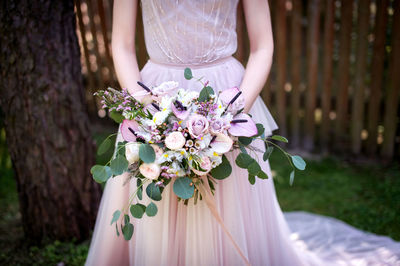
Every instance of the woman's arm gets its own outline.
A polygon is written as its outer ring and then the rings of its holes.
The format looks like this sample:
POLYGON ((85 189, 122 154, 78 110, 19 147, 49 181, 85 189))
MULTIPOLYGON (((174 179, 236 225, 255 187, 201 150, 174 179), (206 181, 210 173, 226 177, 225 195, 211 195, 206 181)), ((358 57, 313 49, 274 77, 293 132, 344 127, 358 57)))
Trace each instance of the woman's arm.
POLYGON ((268 0, 243 0, 243 5, 244 11, 250 43, 250 54, 243 79, 240 88, 243 92, 245 99, 245 112, 248 112, 251 108, 254 102, 264 86, 271 69, 274 47, 272 30, 268 0))
POLYGON ((114 2, 113 11, 112 34, 112 52, 114 64, 118 80, 122 88, 127 88, 130 94, 143 90, 136 82, 141 80, 135 49, 135 35, 137 11, 138 4, 137 0, 118 0, 114 2))

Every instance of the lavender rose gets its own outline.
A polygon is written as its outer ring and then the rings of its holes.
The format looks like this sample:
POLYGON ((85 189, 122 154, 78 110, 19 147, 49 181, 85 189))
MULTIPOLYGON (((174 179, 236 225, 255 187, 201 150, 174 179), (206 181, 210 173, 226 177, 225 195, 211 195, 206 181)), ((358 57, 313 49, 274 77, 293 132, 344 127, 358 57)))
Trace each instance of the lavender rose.
POLYGON ((207 118, 201 115, 193 115, 191 116, 190 116, 187 122, 187 127, 191 136, 194 138, 198 138, 207 133, 209 125, 207 118))
POLYGON ((229 128, 230 124, 224 119, 220 118, 217 118, 217 119, 211 122, 210 125, 210 132, 215 135, 215 134, 220 133, 225 133, 225 131, 229 128))

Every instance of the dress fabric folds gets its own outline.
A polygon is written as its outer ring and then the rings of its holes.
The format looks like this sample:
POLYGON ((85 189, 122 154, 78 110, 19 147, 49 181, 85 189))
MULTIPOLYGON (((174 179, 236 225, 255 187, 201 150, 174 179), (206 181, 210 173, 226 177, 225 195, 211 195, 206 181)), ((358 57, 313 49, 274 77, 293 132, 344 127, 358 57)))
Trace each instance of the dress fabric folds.
MULTIPOLYGON (((257 179, 255 185, 250 185, 246 171, 236 166, 234 161, 238 152, 231 152, 227 156, 233 167, 232 175, 216 184, 215 199, 218 210, 226 226, 252 265, 400 265, 400 245, 386 237, 380 237, 360 231, 334 219, 301 212, 283 214, 277 201, 269 162, 262 161, 262 154, 258 154, 261 166, 270 178, 266 180, 257 179)), ((86 265, 244 265, 243 261, 212 215, 204 201, 198 201, 195 206, 192 199, 187 206, 177 200, 170 185, 165 188, 161 201, 156 202, 159 211, 155 217, 145 216, 141 219, 134 219, 134 233, 131 241, 125 241, 122 236, 117 237, 115 226, 109 225, 113 212, 124 207, 130 194, 136 190, 136 180, 132 180, 125 186, 126 176, 122 175, 111 179, 107 182, 99 209, 98 215, 86 265)), ((237 0, 178 1, 174 0, 142 0, 141 4, 145 33, 146 46, 150 59, 140 72, 143 83, 151 87, 170 80, 178 81, 181 87, 201 91, 202 83, 184 78, 184 68, 190 67, 195 77, 204 77, 214 89, 219 91, 240 85, 245 69, 232 55, 236 51, 237 43, 235 30, 237 0)), ((269 136, 278 127, 262 99, 258 97, 250 112, 257 123, 262 123, 269 136)), ((146 204, 150 201, 144 193, 142 203, 146 204)), ((117 140, 121 140, 120 133, 117 140)))

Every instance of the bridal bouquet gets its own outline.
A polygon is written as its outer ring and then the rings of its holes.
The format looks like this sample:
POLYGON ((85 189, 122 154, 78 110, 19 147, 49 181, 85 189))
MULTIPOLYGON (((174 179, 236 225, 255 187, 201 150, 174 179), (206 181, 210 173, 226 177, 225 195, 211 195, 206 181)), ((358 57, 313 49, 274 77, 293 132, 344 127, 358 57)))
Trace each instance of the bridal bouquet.
MULTIPOLYGON (((108 108, 111 117, 119 123, 123 141, 117 143, 113 157, 106 165, 94 165, 91 170, 94 180, 104 182, 111 178, 127 172, 129 178, 136 178, 137 188, 124 209, 114 211, 111 224, 115 223, 117 236, 119 233, 118 222, 125 240, 131 239, 133 232, 133 225, 130 221, 130 217, 141 219, 143 215, 154 216, 157 212, 157 205, 152 201, 160 201, 165 187, 171 184, 175 195, 186 204, 191 199, 195 202, 204 199, 209 200, 215 192, 216 180, 221 180, 229 177, 232 171, 232 167, 225 154, 236 149, 240 151, 235 160, 236 165, 247 170, 249 183, 254 184, 257 177, 261 179, 269 178, 261 168, 257 159, 250 155, 251 151, 262 152, 264 162, 268 159, 275 147, 281 150, 287 157, 294 170, 289 174, 292 183, 295 169, 305 170, 305 163, 300 156, 289 154, 271 140, 287 142, 287 138, 277 135, 265 137, 263 125, 254 122, 249 114, 244 113, 244 99, 239 89, 235 87, 216 92, 208 83, 196 79, 204 85, 200 92, 187 90, 174 81, 167 81, 156 87, 150 88, 140 82, 146 96, 144 101, 139 102, 125 90, 119 91, 110 88, 96 93, 102 100, 103 108, 108 108), (262 140, 266 150, 251 145, 256 138, 262 140), (151 200, 147 206, 141 203, 144 191, 151 200)), ((98 154, 103 153, 111 147, 111 135, 98 147, 98 154)), ((186 79, 194 78, 190 69, 186 67, 184 74, 186 79)))

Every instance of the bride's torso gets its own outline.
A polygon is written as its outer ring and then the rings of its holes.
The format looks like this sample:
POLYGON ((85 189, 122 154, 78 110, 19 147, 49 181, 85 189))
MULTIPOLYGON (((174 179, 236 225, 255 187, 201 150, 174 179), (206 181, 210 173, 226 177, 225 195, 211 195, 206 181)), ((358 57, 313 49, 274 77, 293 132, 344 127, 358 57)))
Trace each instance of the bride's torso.
POLYGON ((213 62, 231 55, 235 52, 237 47, 236 24, 236 9, 238 0, 141 0, 146 48, 151 60, 161 63, 174 64, 190 64, 195 65, 213 62))

